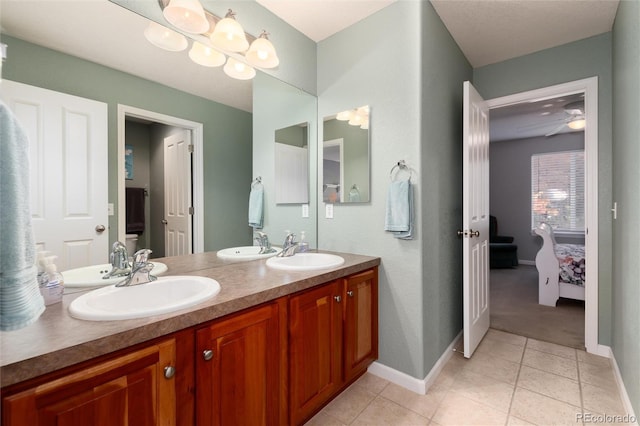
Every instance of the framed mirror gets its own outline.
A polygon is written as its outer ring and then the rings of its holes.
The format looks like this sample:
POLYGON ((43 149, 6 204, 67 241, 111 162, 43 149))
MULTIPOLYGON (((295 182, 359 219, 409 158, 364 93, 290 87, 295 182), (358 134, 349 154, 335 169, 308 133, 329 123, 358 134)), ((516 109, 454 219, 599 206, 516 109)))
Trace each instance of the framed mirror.
POLYGON ((309 122, 305 122, 275 130, 275 186, 276 204, 307 204, 309 200, 309 122))
POLYGON ((323 117, 323 156, 322 160, 323 174, 323 202, 328 203, 365 203, 370 201, 370 147, 369 134, 370 112, 369 106, 363 106, 349 110, 343 111, 331 116, 323 117))

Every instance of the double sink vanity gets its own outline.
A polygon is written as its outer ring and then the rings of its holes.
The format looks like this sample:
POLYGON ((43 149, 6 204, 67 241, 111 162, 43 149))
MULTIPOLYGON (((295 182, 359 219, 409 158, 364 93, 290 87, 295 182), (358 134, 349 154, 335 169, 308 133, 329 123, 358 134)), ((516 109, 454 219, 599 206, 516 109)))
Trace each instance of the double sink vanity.
POLYGON ((379 258, 345 253, 315 252, 299 253, 290 257, 258 256, 249 248, 236 248, 234 253, 212 252, 152 260, 158 266, 168 268, 156 281, 131 287, 73 288, 60 303, 48 307, 37 322, 22 329, 1 334, 2 425, 94 424, 99 415, 104 424, 174 424, 178 425, 255 424, 302 424, 356 379, 377 357, 377 282, 379 258), (69 312, 82 298, 88 317, 69 312), (165 311, 153 311, 164 303, 171 306, 165 311))

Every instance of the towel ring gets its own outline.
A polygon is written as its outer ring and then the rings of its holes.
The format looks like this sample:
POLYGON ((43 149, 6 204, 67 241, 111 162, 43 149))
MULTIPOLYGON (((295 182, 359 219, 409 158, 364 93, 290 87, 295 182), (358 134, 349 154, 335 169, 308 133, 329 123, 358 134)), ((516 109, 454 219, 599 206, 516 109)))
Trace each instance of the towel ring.
POLYGON ((261 176, 258 176, 252 181, 251 188, 253 188, 258 185, 260 185, 262 184, 262 180, 261 176))
POLYGON ((409 174, 409 179, 410 181, 412 176, 413 178, 413 169, 406 165, 406 164, 405 160, 400 160, 393 166, 390 172, 390 178, 393 182, 394 178, 394 172, 397 168, 398 169, 396 173, 396 174, 404 170, 408 172, 409 174))

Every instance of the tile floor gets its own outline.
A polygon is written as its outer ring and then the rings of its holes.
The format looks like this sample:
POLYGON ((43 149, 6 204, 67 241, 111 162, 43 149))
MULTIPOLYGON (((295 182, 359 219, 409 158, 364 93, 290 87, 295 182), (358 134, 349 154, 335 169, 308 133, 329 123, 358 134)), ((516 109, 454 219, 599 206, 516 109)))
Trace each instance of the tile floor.
MULTIPOLYGON (((465 359, 460 352, 455 352, 426 395, 419 395, 371 374, 367 373, 352 385, 309 421, 307 425, 543 425, 586 425, 594 422, 594 415, 625 415, 624 409, 609 360, 575 349, 490 329, 471 359, 465 359)), ((597 424, 613 424, 601 421, 597 424)))

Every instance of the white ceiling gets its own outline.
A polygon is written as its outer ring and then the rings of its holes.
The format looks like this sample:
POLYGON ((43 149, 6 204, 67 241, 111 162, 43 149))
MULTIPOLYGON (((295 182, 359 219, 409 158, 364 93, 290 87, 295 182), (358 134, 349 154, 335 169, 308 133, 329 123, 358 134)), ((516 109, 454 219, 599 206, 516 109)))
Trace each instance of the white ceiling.
MULTIPOLYGON (((106 0, 0 0, 0 23, 3 32, 21 39, 73 55, 187 92, 247 111, 252 110, 251 83, 228 78, 220 68, 205 68, 192 63, 185 52, 168 52, 152 47, 142 35, 147 23, 145 19, 106 0)), ((611 30, 619 0, 430 0, 435 9, 469 61, 475 67, 497 62, 598 34, 611 30)), ((255 0, 315 41, 320 41, 398 0, 255 0)), ((9 45, 8 53, 10 61, 12 51, 9 45)))

